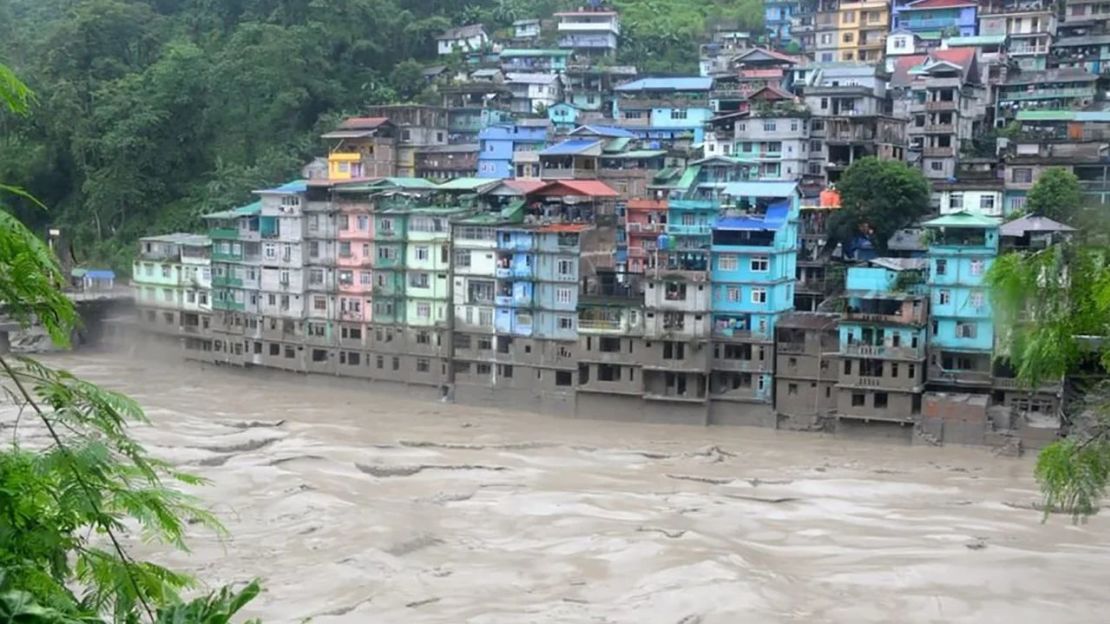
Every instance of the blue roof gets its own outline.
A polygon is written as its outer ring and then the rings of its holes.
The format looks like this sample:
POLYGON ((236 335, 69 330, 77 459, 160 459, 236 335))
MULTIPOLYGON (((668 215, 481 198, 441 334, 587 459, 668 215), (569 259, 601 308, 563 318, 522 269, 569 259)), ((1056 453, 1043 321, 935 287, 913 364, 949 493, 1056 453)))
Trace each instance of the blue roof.
POLYGON ((624 92, 669 90, 682 91, 709 91, 712 87, 714 80, 710 77, 682 77, 678 78, 645 78, 637 80, 615 87, 615 91, 624 92))
POLYGON ((755 231, 778 230, 786 223, 789 213, 791 202, 787 200, 770 205, 762 218, 747 216, 727 216, 718 218, 714 225, 714 229, 727 230, 748 230, 755 231))
POLYGON ((574 135, 581 132, 593 134, 608 138, 634 138, 636 135, 628 130, 623 128, 613 126, 593 125, 582 125, 570 132, 569 135, 574 135))
POLYGON ((776 198, 791 197, 796 191, 797 183, 793 181, 750 181, 748 182, 733 182, 725 185, 724 193, 734 197, 767 197, 776 198))
POLYGON ((600 145, 601 141, 594 139, 572 139, 561 142, 540 152, 540 156, 575 155, 594 147, 600 145))
POLYGON ((85 274, 86 277, 93 279, 115 279, 116 276, 113 270, 106 270, 90 269, 85 274))
POLYGON ((305 192, 307 188, 307 182, 304 180, 295 180, 283 184, 277 187, 263 190, 256 192, 263 193, 279 193, 284 194, 305 192))

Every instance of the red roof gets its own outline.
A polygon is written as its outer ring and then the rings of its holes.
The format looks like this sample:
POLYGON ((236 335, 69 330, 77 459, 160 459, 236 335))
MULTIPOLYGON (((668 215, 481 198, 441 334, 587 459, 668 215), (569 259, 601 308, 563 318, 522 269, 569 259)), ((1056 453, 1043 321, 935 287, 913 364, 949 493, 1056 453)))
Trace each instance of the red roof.
POLYGON ((975 58, 976 49, 968 47, 959 47, 961 48, 942 49, 932 50, 931 55, 934 59, 947 62, 961 66, 963 68, 967 68, 975 58))
POLYGON ((596 180, 559 180, 557 181, 550 181, 528 194, 544 196, 582 196, 596 198, 615 198, 620 195, 613 189, 604 183, 596 180))
POLYGON ((909 55, 896 57, 894 68, 890 82, 890 87, 907 87, 912 83, 913 78, 909 73, 910 69, 922 64, 928 57, 923 54, 921 55, 909 55))
POLYGON ((593 226, 589 224, 552 224, 550 225, 546 225, 535 228, 536 231, 541 232, 557 233, 562 232, 581 232, 592 228, 593 226))
POLYGON ((351 117, 342 122, 339 128, 351 130, 372 129, 389 122, 387 117, 351 117))
POLYGON ((977 4, 973 1, 965 0, 919 0, 916 2, 912 2, 901 10, 939 9, 969 6, 973 7, 977 4))
POLYGON ((769 85, 756 91, 749 96, 749 99, 756 100, 790 100, 794 98, 794 95, 774 85, 769 85))
POLYGON ((530 179, 508 179, 503 181, 503 184, 508 187, 523 194, 528 194, 546 185, 546 183, 540 180, 530 179))

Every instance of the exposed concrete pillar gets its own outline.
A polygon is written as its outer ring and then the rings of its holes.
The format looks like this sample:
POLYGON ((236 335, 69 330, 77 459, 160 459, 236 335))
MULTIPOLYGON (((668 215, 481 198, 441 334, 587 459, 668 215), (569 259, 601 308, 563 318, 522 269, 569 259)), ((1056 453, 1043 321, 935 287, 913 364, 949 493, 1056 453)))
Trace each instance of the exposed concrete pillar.
POLYGON ((4 355, 10 353, 10 333, 5 330, 0 330, 0 355, 4 355))

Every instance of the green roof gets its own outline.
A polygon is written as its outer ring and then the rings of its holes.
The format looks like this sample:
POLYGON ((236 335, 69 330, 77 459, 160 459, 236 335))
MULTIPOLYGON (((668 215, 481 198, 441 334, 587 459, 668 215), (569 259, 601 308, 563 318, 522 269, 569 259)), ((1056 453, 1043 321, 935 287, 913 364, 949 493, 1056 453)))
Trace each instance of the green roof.
POLYGON ((357 184, 340 185, 336 187, 335 191, 346 192, 370 191, 379 190, 384 188, 423 189, 433 190, 437 188, 436 184, 425 179, 412 177, 389 177, 370 182, 357 184))
POLYGON ((631 139, 627 137, 621 137, 612 139, 606 143, 603 148, 603 152, 614 153, 622 152, 627 146, 631 139))
POLYGON ((999 219, 965 212, 958 212, 956 213, 948 214, 926 222, 922 225, 929 227, 998 227, 1001 222, 999 219))
POLYGON ((561 56, 565 57, 570 55, 570 50, 552 49, 509 49, 501 51, 500 55, 502 58, 525 57, 535 57, 542 56, 557 57, 561 56))
POLYGON ((476 191, 483 187, 492 185, 501 182, 497 179, 470 177, 462 177, 450 180, 441 184, 437 188, 440 190, 451 190, 476 191))
POLYGON ((1091 122, 1110 122, 1110 111, 1082 111, 1060 110, 1024 110, 1017 112, 1016 119, 1019 121, 1068 121, 1091 122))
POLYGON ((1000 45, 1004 43, 1006 39, 1006 35, 981 35, 977 36, 968 36, 950 37, 943 40, 950 47, 989 45, 1000 45))
POLYGON ((203 216, 203 218, 216 219, 227 219, 258 215, 261 210, 261 202, 256 202, 230 210, 211 213, 203 216))
POLYGON ((675 188, 682 190, 690 188, 700 172, 701 167, 698 164, 687 168, 678 182, 676 183, 675 188))

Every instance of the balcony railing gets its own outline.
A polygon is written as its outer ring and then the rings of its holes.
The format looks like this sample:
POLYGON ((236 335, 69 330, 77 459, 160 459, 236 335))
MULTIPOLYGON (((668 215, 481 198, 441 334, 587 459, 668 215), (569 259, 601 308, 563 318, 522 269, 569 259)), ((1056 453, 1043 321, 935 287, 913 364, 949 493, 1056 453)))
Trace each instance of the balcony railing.
POLYGON ((842 348, 842 352, 846 355, 869 357, 890 358, 919 359, 924 357, 924 352, 922 348, 902 347, 896 347, 881 345, 846 344, 842 348))
POLYGON ((933 101, 928 101, 924 102, 926 111, 953 111, 957 109, 957 102, 954 100, 937 100, 933 101))
POLYGON ((777 351, 780 353, 793 354, 804 353, 806 349, 806 344, 803 342, 779 342, 776 346, 777 351))
POLYGON ((954 124, 927 124, 924 128, 925 133, 942 134, 950 134, 954 133, 954 124))
POLYGON ((586 319, 578 318, 578 326, 579 330, 592 331, 620 331, 622 328, 622 322, 618 319, 586 319))
POLYGON ((948 147, 927 146, 922 150, 925 157, 951 157, 955 155, 954 147, 948 147))

